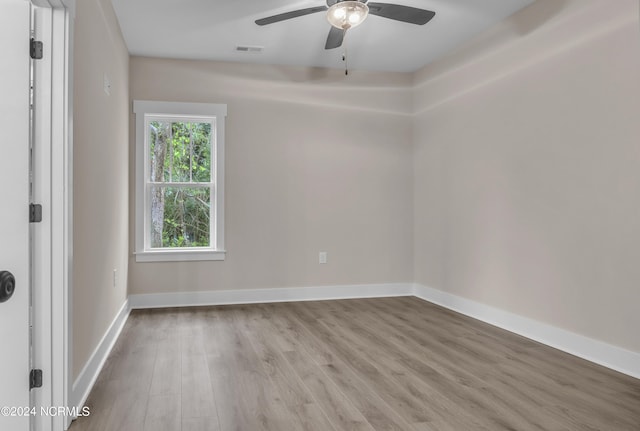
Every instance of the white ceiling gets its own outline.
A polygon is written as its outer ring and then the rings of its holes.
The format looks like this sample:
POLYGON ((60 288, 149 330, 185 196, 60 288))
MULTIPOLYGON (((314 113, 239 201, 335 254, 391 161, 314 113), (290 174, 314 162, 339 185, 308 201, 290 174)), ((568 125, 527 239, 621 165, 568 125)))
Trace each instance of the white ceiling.
MULTIPOLYGON (((172 58, 193 59, 338 68, 344 68, 342 60, 343 48, 325 51, 324 46, 330 26, 324 12, 309 15, 265 26, 258 26, 253 21, 267 16, 304 8, 325 5, 324 0, 112 0, 127 45, 132 55, 172 58), (265 48, 261 53, 236 52, 238 45, 260 46, 265 48)), ((350 69, 409 72, 415 71, 446 53, 483 30, 500 21, 535 0, 384 0, 384 2, 400 4, 435 11, 437 16, 423 27, 370 15, 362 25, 349 31, 345 41, 350 69)))

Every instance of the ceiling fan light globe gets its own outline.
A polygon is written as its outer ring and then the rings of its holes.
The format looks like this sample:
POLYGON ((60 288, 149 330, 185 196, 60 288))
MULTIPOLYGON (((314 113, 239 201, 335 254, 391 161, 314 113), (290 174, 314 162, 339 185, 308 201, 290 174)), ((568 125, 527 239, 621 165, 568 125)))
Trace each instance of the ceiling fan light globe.
POLYGON ((335 27, 344 30, 355 27, 363 22, 368 15, 369 9, 367 5, 359 1, 342 1, 332 5, 327 12, 327 18, 330 24, 335 27))

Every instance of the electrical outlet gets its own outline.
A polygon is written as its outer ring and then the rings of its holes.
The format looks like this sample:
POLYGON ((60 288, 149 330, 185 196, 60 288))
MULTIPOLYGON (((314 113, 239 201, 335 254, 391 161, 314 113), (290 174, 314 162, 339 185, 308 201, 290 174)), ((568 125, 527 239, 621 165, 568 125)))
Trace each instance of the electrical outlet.
POLYGON ((117 269, 114 269, 113 272, 113 286, 116 287, 117 287, 118 283, 118 276, 117 269))
POLYGON ((328 254, 327 252, 319 252, 319 264, 327 264, 327 260, 328 254))

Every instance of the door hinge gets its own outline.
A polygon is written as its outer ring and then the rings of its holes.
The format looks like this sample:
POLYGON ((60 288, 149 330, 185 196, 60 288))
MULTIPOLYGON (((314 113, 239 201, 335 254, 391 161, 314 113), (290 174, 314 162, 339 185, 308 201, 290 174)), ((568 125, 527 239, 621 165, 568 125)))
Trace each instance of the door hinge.
POLYGON ((30 57, 33 59, 42 59, 43 57, 43 42, 35 40, 34 38, 31 38, 30 43, 30 57))
POLYGON ((38 369, 32 369, 30 373, 30 389, 43 387, 42 386, 42 382, 43 378, 42 374, 42 370, 38 369))
POLYGON ((29 218, 29 222, 32 223, 38 223, 42 221, 42 205, 38 204, 30 204, 29 218))

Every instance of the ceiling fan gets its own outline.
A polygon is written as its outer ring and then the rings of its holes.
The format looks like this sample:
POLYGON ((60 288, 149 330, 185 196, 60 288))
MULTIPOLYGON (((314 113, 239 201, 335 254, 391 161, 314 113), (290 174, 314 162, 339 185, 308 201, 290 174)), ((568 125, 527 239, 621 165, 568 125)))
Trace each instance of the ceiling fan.
POLYGON ((435 16, 435 12, 427 10, 396 4, 373 2, 366 0, 351 1, 347 0, 326 0, 326 6, 317 6, 288 12, 256 20, 256 24, 262 26, 310 14, 326 11, 328 20, 331 26, 324 49, 333 49, 341 46, 347 30, 361 24, 369 14, 403 22, 419 25, 424 25, 435 16))

